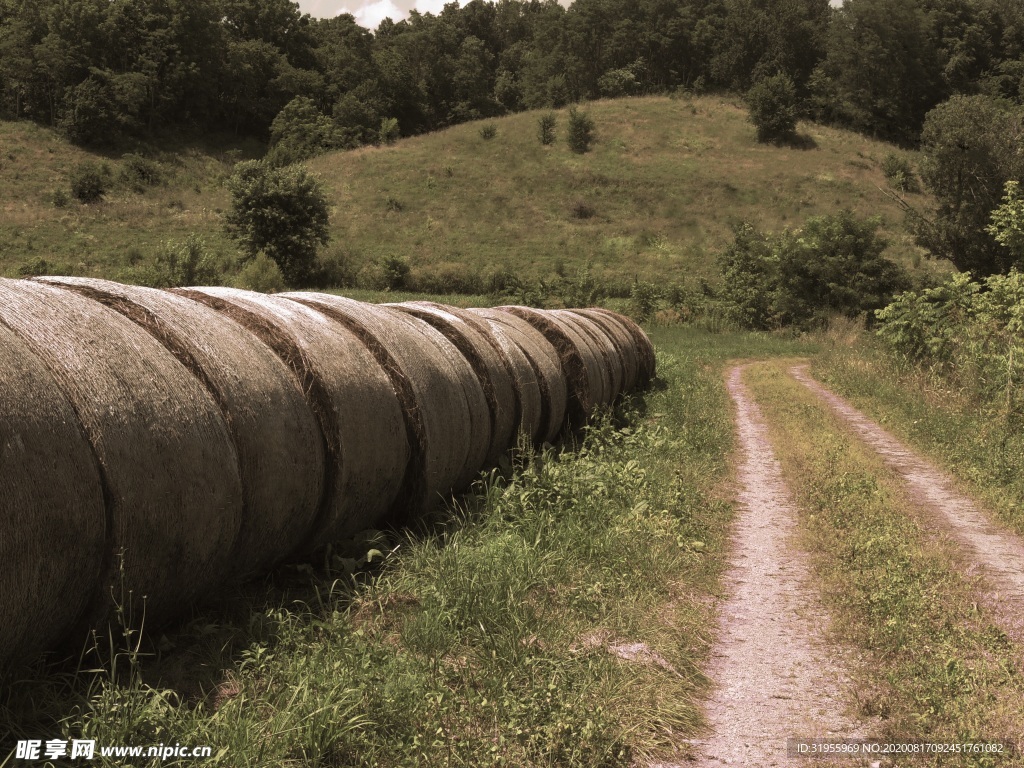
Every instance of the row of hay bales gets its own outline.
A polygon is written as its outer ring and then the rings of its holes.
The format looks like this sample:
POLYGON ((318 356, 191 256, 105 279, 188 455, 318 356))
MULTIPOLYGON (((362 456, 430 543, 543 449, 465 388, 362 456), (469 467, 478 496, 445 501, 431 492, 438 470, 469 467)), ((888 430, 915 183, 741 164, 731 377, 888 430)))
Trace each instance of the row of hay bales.
POLYGON ((579 427, 599 407, 649 382, 654 374, 654 352, 644 332, 629 319, 605 310, 544 311, 520 307, 463 310, 431 303, 372 305, 330 295, 303 293, 267 295, 225 288, 192 288, 162 291, 85 278, 49 277, 0 283, 0 667, 84 637, 87 628, 105 620, 115 600, 145 614, 147 624, 172 618, 196 598, 373 525, 388 515, 413 516, 494 464, 523 434, 535 444, 553 441, 567 427, 579 427))

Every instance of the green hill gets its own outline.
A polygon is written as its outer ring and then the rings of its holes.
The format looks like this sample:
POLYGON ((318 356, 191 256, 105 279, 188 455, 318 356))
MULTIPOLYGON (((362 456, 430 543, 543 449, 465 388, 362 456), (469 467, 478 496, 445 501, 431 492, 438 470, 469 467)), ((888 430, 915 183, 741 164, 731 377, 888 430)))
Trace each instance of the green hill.
MULTIPOLYGON (((861 215, 882 215, 891 243, 890 255, 915 270, 944 270, 946 265, 923 261, 904 228, 900 208, 885 195, 881 161, 894 147, 850 132, 809 124, 799 126, 808 149, 759 145, 741 103, 716 97, 680 98, 654 97, 595 102, 585 106, 596 122, 597 142, 587 155, 571 154, 564 140, 566 111, 558 112, 558 142, 543 147, 537 139, 537 111, 492 120, 497 136, 484 140, 479 121, 391 145, 330 154, 309 163, 326 184, 333 202, 331 254, 344 260, 350 274, 365 283, 374 282, 373 264, 397 256, 411 265, 413 278, 432 285, 455 285, 503 271, 529 278, 571 273, 588 264, 599 279, 625 284, 636 276, 660 282, 715 275, 715 255, 729 241, 733 224, 746 219, 772 231, 800 225, 807 217, 848 207, 861 215)), ((208 147, 158 151, 162 182, 140 191, 120 179, 122 160, 93 156, 28 123, 0 123, 0 271, 8 275, 38 271, 72 272, 130 280, 164 242, 199 233, 230 269, 235 246, 223 235, 221 217, 228 200, 222 183, 235 159, 253 152, 208 147), (62 207, 54 206, 54 193, 67 188, 70 168, 90 156, 108 166, 113 187, 102 204, 82 205, 73 198, 62 207)))

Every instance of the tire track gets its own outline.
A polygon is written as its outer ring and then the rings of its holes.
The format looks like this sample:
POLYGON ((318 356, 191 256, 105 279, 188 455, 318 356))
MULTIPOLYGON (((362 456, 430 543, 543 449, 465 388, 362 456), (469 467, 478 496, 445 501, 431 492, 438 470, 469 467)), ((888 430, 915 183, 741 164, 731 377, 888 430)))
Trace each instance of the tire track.
POLYGON ((761 411, 741 380, 742 365, 730 370, 727 385, 735 406, 736 427, 741 449, 739 507, 733 533, 732 563, 725 580, 731 594, 721 613, 717 646, 708 674, 718 684, 706 710, 712 736, 696 743, 699 766, 741 765, 748 766, 807 765, 807 759, 787 759, 786 738, 855 737, 858 727, 844 716, 841 687, 849 678, 823 641, 818 630, 823 610, 811 582, 806 557, 792 542, 796 511, 771 445, 761 411))
POLYGON ((985 597, 992 605, 1003 629, 1019 640, 1024 640, 1024 542, 1017 536, 996 526, 973 500, 957 490, 951 477, 921 456, 907 447, 890 433, 842 398, 811 377, 806 364, 792 367, 790 374, 829 405, 832 410, 845 421, 860 438, 880 455, 888 466, 901 476, 914 499, 933 514, 963 547, 974 567, 981 570, 993 591, 985 597))

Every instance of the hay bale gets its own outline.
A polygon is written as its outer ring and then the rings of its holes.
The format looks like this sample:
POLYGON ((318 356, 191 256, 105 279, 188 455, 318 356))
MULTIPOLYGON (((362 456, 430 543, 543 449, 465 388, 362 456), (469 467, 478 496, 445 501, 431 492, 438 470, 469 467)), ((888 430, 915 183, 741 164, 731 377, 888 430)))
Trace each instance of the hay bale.
POLYGON ((324 453, 321 431, 291 371, 268 346, 236 322, 202 304, 168 292, 93 279, 60 277, 39 280, 79 293, 114 310, 146 330, 202 382, 221 408, 237 452, 242 482, 244 509, 242 523, 234 551, 227 557, 232 575, 240 579, 262 572, 300 546, 313 523, 323 489, 324 453))
POLYGON ((10 666, 56 646, 98 593, 100 576, 107 550, 107 520, 98 464, 76 413, 49 371, 20 338, 0 322, 0 675, 10 666))
POLYGON ((589 346, 592 354, 596 356, 601 373, 603 395, 599 402, 604 405, 611 405, 621 393, 624 376, 624 365, 614 345, 602 329, 589 319, 572 312, 564 310, 554 310, 550 313, 556 318, 571 325, 580 335, 589 346))
POLYGON ((401 408, 388 376, 357 337, 308 307, 281 297, 227 288, 179 288, 175 292, 206 305, 242 325, 270 347, 293 372, 319 425, 323 439, 325 458, 323 490, 313 522, 302 533, 302 543, 296 553, 309 553, 333 541, 374 525, 391 510, 399 495, 411 455, 401 408))
POLYGON ((535 382, 539 399, 539 412, 536 418, 536 428, 532 433, 535 444, 554 441, 565 425, 568 398, 567 387, 558 353, 545 336, 526 321, 512 314, 492 309, 471 309, 467 312, 486 320, 495 337, 505 350, 516 374, 523 411, 523 423, 528 425, 529 404, 535 382), (520 358, 526 359, 526 368, 520 358))
POLYGON ((639 367, 637 386, 644 389, 654 378, 656 374, 656 365, 655 352, 650 340, 640 326, 627 316, 602 308, 594 308, 589 311, 603 315, 624 329, 633 338, 638 359, 639 367))
POLYGON ((315 309, 356 334, 389 372, 408 420, 409 432, 418 442, 418 475, 407 482, 405 514, 415 514, 434 504, 437 498, 465 485, 482 469, 490 442, 490 419, 486 400, 471 366, 445 337, 425 323, 400 311, 332 295, 311 293, 291 293, 282 295, 315 309))
POLYGON ((519 306, 503 306, 496 309, 524 320, 541 332, 557 352, 568 392, 567 414, 570 427, 576 429, 583 426, 603 399, 603 375, 597 354, 574 327, 542 310, 519 306))
POLYGON ((614 347, 619 359, 622 370, 622 392, 631 392, 636 388, 639 375, 639 360, 636 345, 631 335, 621 326, 616 323, 609 317, 599 312, 588 309, 578 309, 569 311, 588 319, 598 326, 614 347))
POLYGON ((496 465, 500 456, 513 447, 519 427, 521 408, 514 375, 509 362, 484 321, 460 309, 430 302, 408 302, 383 305, 409 314, 430 325, 452 343, 472 367, 485 397, 490 415, 491 439, 483 466, 492 467, 496 465))
MULTIPOLYGON (((0 321, 16 333, 48 369, 78 415, 97 458, 106 496, 108 520, 106 558, 101 576, 103 599, 109 601, 111 588, 140 621, 143 597, 147 622, 168 620, 224 578, 226 554, 232 550, 241 524, 242 493, 236 454, 219 407, 200 382, 149 334, 117 313, 74 293, 34 282, 2 280, 0 284, 0 321), (119 571, 122 550, 124 572, 122 581, 119 571)), ((109 607, 98 601, 97 613, 109 607)))

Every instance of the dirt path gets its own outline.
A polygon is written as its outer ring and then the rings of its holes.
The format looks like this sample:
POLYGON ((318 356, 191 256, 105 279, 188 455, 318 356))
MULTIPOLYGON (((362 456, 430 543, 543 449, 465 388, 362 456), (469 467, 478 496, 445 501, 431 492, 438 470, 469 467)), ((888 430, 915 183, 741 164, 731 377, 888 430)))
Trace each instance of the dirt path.
POLYGON ((986 596, 994 608, 1002 628, 1016 638, 1024 641, 1024 542, 1018 537, 997 527, 977 506, 971 499, 958 491, 949 475, 905 446, 887 431, 855 408, 844 399, 828 390, 810 376, 806 364, 789 369, 792 376, 822 398, 834 411, 904 479, 914 499, 935 514, 938 519, 964 547, 969 560, 982 572, 993 591, 986 596))
POLYGON ((858 727, 844 718, 841 691, 847 678, 835 656, 825 646, 817 630, 822 614, 803 554, 794 545, 795 510, 770 444, 761 412, 740 379, 742 367, 734 367, 729 374, 727 386, 736 408, 736 423, 741 451, 739 507, 734 529, 732 563, 725 580, 731 594, 721 613, 718 644, 708 673, 717 687, 706 708, 712 736, 695 744, 699 766, 750 766, 807 765, 806 759, 786 759, 786 738, 858 737, 858 727))

